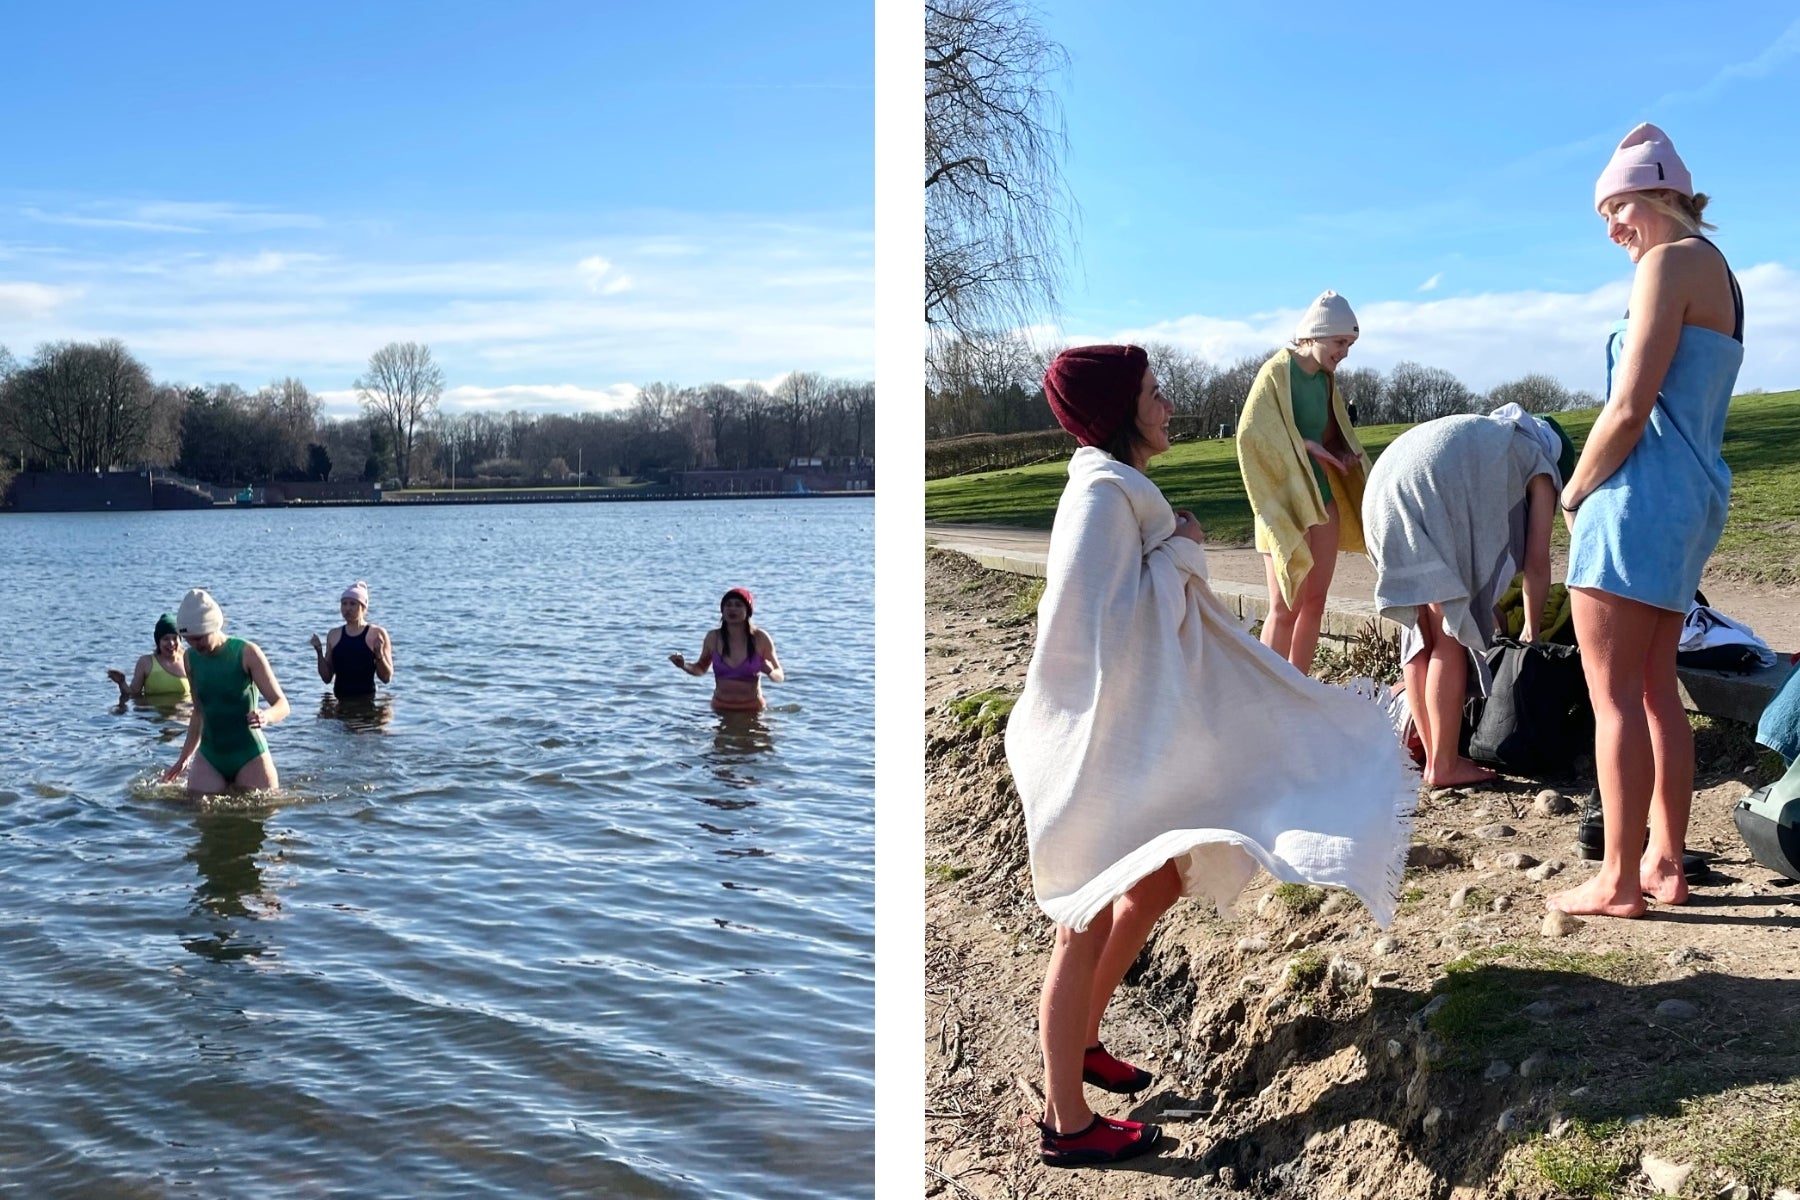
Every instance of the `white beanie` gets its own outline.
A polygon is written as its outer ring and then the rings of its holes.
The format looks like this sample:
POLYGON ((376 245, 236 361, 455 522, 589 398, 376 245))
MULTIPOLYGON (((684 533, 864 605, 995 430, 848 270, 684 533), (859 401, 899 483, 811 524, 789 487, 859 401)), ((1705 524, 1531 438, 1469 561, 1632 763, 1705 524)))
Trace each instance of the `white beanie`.
POLYGON ((1337 336, 1358 336, 1359 328, 1356 318, 1347 301, 1333 290, 1327 290, 1314 301, 1299 321, 1294 337, 1296 341, 1337 336))
POLYGON ((185 637, 198 636, 220 632, 224 623, 223 611, 205 590, 196 588, 185 593, 178 610, 177 623, 178 632, 185 637))

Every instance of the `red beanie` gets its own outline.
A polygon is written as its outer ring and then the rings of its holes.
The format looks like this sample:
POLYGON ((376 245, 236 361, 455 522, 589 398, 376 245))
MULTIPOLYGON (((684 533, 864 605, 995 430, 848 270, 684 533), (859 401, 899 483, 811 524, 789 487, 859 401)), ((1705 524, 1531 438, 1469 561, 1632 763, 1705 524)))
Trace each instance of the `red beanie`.
POLYGON ((1044 374, 1044 392, 1059 424, 1083 446, 1102 445, 1134 418, 1144 375, 1148 367, 1146 352, 1139 346, 1093 345, 1069 349, 1058 354, 1044 374))

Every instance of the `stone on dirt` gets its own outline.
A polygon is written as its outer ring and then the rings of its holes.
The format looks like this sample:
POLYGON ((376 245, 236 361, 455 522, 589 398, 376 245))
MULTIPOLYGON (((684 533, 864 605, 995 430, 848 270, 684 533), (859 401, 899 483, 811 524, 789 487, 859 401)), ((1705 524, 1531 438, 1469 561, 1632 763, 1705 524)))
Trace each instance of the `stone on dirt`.
POLYGON ((1539 860, 1529 854, 1521 852, 1506 852, 1499 855, 1495 860, 1497 866, 1510 870, 1525 870, 1538 865, 1539 860))
POLYGON ((1665 959, 1670 966, 1680 966, 1699 961, 1713 962, 1713 955, 1699 948, 1690 946, 1678 948, 1669 952, 1665 959))
POLYGON ((1474 832, 1475 837, 1487 840, 1492 840, 1508 838, 1515 836, 1517 831, 1512 827, 1503 823, 1494 823, 1480 826, 1474 832))
POLYGON ((1551 909, 1547 913, 1540 927, 1540 933, 1547 937, 1564 937, 1572 934, 1586 923, 1579 918, 1556 909, 1551 909))
POLYGON ((1542 789, 1534 798, 1532 809, 1536 815, 1550 817, 1566 815, 1574 811, 1576 807, 1573 801, 1555 789, 1542 789))
POLYGON ((1692 1164, 1679 1164, 1644 1153, 1640 1160, 1640 1168, 1658 1193, 1675 1196, 1680 1194, 1684 1185, 1694 1168, 1692 1164))
POLYGON ((1660 1020, 1688 1022, 1700 1015, 1698 1006, 1687 1000, 1673 998, 1662 1001, 1656 1006, 1655 1014, 1660 1020))
POLYGON ((1542 882, 1546 881, 1563 870, 1563 864, 1555 859, 1534 866, 1526 872, 1528 878, 1537 882, 1542 882))
POLYGON ((1503 1060, 1496 1059, 1490 1062, 1484 1073, 1484 1081, 1490 1084, 1496 1083, 1511 1076, 1513 1072, 1511 1064, 1503 1060))

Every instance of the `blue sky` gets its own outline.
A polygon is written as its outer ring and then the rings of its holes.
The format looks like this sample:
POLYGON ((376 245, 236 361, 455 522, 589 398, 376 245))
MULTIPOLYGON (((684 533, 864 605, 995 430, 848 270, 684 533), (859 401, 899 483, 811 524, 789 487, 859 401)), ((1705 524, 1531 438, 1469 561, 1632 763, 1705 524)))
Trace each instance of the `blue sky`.
POLYGON ((393 339, 426 341, 448 377, 444 407, 574 411, 620 404, 643 382, 771 381, 790 370, 873 377, 873 6, 814 0, 755 6, 721 0, 678 6, 591 2, 37 5, 3 0, 7 49, 0 104, 0 342, 23 362, 43 341, 121 337, 159 380, 256 386, 292 374, 326 397, 328 413, 355 411, 351 383, 374 350, 393 339))
POLYGON ((1072 59, 1060 81, 1071 145, 1065 172, 1080 210, 1079 251, 1059 328, 1048 332, 1078 341, 1164 339, 1223 362, 1276 345, 1316 293, 1334 287, 1355 305, 1364 332, 1347 365, 1388 369, 1404 358, 1447 369, 1480 390, 1535 369, 1597 393, 1604 388, 1603 334, 1626 304, 1631 267, 1592 211, 1592 183, 1621 137, 1640 120, 1662 125, 1712 201, 1715 238, 1742 279, 1748 306, 1747 353, 1739 390, 1800 388, 1800 171, 1793 120, 1800 111, 1800 9, 1789 3, 1733 3, 1706 9, 1691 3, 1336 6, 1040 0, 1040 22, 1072 59))

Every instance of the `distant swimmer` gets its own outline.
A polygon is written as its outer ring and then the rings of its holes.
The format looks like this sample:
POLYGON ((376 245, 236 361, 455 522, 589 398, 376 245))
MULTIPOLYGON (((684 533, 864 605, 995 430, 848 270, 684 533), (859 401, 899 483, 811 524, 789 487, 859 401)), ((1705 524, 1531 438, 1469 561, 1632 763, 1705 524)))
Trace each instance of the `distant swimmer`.
POLYGON ((189 643, 184 660, 195 703, 187 737, 177 761, 161 778, 170 783, 188 771, 187 791, 205 796, 232 789, 272 789, 279 786, 276 769, 261 730, 287 717, 290 706, 263 651, 256 644, 223 634, 224 618, 221 608, 205 590, 193 589, 184 596, 175 619, 180 636, 189 643), (270 703, 266 709, 257 708, 257 692, 270 703))
POLYGON ((171 614, 163 613, 154 626, 154 652, 140 656, 129 682, 122 670, 108 669, 107 676, 119 687, 119 700, 121 704, 130 699, 142 699, 160 703, 172 703, 189 698, 189 684, 175 619, 171 614))
POLYGON ((725 593, 720 602, 721 626, 705 635, 699 659, 690 665, 681 654, 672 654, 669 661, 692 676, 704 675, 710 665, 716 679, 712 707, 719 711, 761 711, 765 706, 759 679, 765 674, 775 683, 784 682, 784 672, 778 660, 771 636, 752 624, 753 598, 749 590, 736 586, 725 593))
POLYGON ((316 666, 322 681, 333 684, 333 690, 338 699, 375 696, 377 678, 384 684, 392 681, 393 669, 391 640, 384 627, 365 622, 369 601, 369 585, 359 580, 342 592, 340 599, 340 610, 344 624, 330 631, 323 643, 317 634, 312 635, 311 643, 316 655, 316 666))

